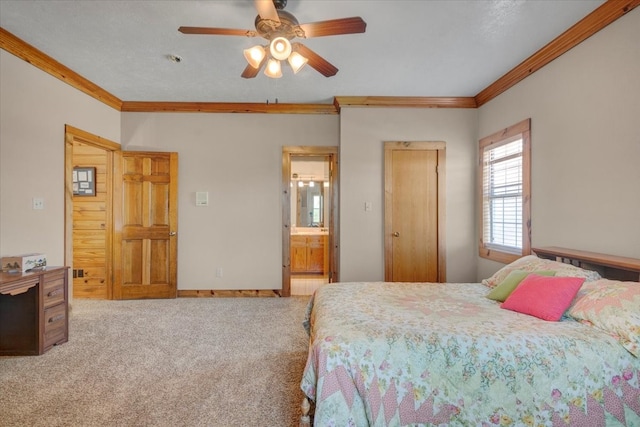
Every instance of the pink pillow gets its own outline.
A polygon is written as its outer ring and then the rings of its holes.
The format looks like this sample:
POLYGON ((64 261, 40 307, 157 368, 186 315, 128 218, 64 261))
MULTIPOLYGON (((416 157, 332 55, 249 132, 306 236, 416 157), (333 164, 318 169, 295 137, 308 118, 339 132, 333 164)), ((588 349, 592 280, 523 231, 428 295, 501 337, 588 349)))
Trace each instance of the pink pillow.
POLYGON ((584 282, 586 278, 570 277, 556 277, 542 276, 535 274, 529 274, 499 307, 506 309, 534 316, 544 320, 553 321, 559 321, 570 305, 573 299, 584 282))

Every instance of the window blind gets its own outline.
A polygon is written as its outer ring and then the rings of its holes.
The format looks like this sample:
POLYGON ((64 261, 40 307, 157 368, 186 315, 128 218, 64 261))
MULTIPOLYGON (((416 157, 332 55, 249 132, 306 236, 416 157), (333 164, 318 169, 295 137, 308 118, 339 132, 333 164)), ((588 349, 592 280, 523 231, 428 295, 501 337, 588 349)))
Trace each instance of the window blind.
POLYGON ((484 242, 487 247, 510 253, 519 253, 522 249, 522 204, 523 182, 523 140, 521 135, 505 141, 485 147, 483 154, 483 214, 483 236, 484 242))

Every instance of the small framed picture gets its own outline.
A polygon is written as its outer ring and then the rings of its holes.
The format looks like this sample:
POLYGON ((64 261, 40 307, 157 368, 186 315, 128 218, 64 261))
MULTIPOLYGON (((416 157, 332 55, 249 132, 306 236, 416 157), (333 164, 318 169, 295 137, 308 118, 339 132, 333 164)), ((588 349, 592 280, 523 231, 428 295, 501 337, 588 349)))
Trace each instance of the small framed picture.
POLYGON ((73 196, 96 196, 95 187, 95 175, 96 167, 75 167, 73 171, 73 196))

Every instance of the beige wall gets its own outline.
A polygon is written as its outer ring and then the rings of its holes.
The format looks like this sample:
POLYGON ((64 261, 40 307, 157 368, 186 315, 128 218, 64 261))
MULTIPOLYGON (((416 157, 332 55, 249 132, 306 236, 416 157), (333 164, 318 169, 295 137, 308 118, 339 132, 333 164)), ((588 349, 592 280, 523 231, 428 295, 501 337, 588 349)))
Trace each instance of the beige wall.
POLYGON ((178 289, 280 289, 282 282, 282 218, 281 195, 282 146, 338 146, 338 115, 223 114, 125 113, 122 119, 122 148, 128 149, 160 151, 175 151, 179 153, 179 176, 178 289), (195 207, 195 191, 209 191, 209 207, 195 207), (215 277, 215 268, 222 268, 223 277, 215 277))
POLYGON ((0 49, 0 255, 44 251, 53 265, 64 263, 64 127, 65 123, 117 142, 129 149, 177 151, 180 155, 179 193, 179 289, 269 289, 281 286, 281 223, 280 186, 281 150, 283 145, 340 145, 341 174, 340 215, 342 280, 383 280, 383 140, 443 141, 447 142, 446 209, 447 281, 473 281, 487 276, 501 266, 477 257, 475 221, 475 164, 478 138, 528 117, 532 118, 533 181, 532 186, 533 244, 565 246, 640 258, 640 134, 637 127, 640 114, 640 48, 640 8, 633 11, 478 110, 436 109, 342 108, 341 116, 230 114, 125 113, 121 114, 0 49), (196 209, 193 196, 196 191, 209 191, 210 207, 196 209), (45 211, 33 211, 30 204, 33 197, 45 198, 45 211), (223 269, 223 278, 215 278, 215 266, 223 269), (373 211, 364 211, 364 202, 372 202, 373 211))
POLYGON ((342 281, 384 281, 384 141, 446 141, 446 239, 447 282, 469 282, 475 280, 476 257, 475 238, 474 193, 477 128, 477 111, 472 109, 349 108, 342 108, 340 135, 341 185, 340 203, 341 245, 340 268, 342 281), (365 202, 372 202, 372 211, 364 211, 365 202))
MULTIPOLYGON (((542 246, 551 245, 640 258, 640 64, 640 8, 637 8, 514 87, 479 109, 479 136, 485 136, 528 117, 532 120, 532 245, 542 246)), ((481 279, 493 273, 501 265, 479 258, 477 278, 481 279)))
POLYGON ((0 256, 36 252, 46 253, 49 265, 64 265, 64 129, 67 124, 118 142, 120 131, 120 113, 8 53, 0 49, 0 256), (45 210, 32 210, 33 197, 44 198, 45 210))

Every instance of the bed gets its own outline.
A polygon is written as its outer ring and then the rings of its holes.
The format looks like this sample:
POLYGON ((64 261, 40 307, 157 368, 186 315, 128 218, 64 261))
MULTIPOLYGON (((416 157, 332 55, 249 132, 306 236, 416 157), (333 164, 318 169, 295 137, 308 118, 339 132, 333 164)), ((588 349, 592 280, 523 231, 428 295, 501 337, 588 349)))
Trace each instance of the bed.
MULTIPOLYGON (((301 384, 305 397, 314 402, 313 424, 317 426, 393 426, 416 425, 505 426, 640 426, 640 312, 640 260, 616 258, 613 266, 609 258, 591 257, 584 266, 576 251, 571 260, 558 247, 516 260, 481 283, 335 283, 319 288, 308 303, 305 325, 310 336, 309 353, 301 384), (509 277, 523 275, 502 300, 486 298, 502 288, 509 277), (546 300, 540 305, 539 289, 545 289, 545 295, 563 293, 564 303, 546 300), (555 321, 544 320, 551 309, 555 321), (525 308, 516 305, 524 301, 525 308)), ((310 420, 305 412, 301 425, 310 420)))

